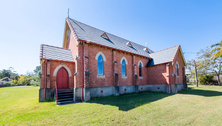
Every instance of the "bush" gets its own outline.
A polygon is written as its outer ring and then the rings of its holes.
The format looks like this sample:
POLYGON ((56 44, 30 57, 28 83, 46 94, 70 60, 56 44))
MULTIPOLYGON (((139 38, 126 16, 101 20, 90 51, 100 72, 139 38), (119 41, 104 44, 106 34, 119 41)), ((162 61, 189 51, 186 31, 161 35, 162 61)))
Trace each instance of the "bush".
POLYGON ((205 85, 211 85, 216 83, 213 81, 214 76, 212 75, 202 75, 198 77, 199 83, 205 85))
POLYGON ((13 81, 9 81, 11 82, 11 86, 17 86, 19 84, 17 80, 11 80, 13 81))
POLYGON ((36 86, 40 86, 40 79, 38 75, 33 75, 31 78, 31 80, 30 84, 36 86))
POLYGON ((19 84, 26 85, 30 85, 30 78, 28 76, 24 75, 22 77, 21 75, 18 81, 19 84))
POLYGON ((6 82, 3 84, 8 86, 7 87, 11 86, 11 83, 10 82, 6 82))

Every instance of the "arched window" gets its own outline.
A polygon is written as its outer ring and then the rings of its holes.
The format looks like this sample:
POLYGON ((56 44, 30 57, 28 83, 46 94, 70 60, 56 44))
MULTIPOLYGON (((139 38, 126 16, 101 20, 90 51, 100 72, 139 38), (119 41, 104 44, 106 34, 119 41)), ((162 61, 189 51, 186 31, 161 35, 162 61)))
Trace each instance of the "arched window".
POLYGON ((125 60, 122 60, 122 76, 126 76, 126 64, 125 60))
POLYGON ((179 65, 177 61, 176 66, 176 75, 179 76, 179 65))
POLYGON ((139 76, 142 77, 142 63, 140 61, 139 66, 139 76))
POLYGON ((98 75, 103 75, 103 59, 101 55, 98 57, 98 75))

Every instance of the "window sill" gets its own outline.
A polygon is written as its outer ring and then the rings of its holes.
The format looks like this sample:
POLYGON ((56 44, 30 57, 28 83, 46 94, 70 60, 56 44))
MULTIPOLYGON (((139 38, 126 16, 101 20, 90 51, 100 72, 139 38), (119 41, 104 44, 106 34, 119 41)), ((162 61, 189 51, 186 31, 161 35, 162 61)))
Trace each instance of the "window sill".
POLYGON ((105 75, 97 75, 97 78, 105 78, 105 75))
POLYGON ((177 78, 179 77, 178 75, 177 78))
POLYGON ((143 79, 143 77, 139 77, 139 79, 143 79))
POLYGON ((127 76, 122 76, 122 78, 127 78, 127 76))

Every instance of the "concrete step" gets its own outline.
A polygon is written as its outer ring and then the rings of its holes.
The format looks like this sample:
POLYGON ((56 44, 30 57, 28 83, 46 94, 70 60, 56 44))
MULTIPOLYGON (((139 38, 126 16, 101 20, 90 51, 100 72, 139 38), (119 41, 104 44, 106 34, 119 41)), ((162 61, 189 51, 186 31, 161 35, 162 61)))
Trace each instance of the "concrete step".
POLYGON ((63 105, 67 104, 74 103, 73 100, 73 93, 74 95, 73 89, 59 89, 57 90, 58 96, 58 105, 63 105))
POLYGON ((67 104, 74 103, 74 101, 61 101, 63 102, 58 102, 58 105, 63 105, 67 104))
POLYGON ((58 102, 69 101, 73 101, 73 98, 61 98, 63 99, 58 99, 58 102))
POLYGON ((57 91, 58 93, 67 92, 73 92, 73 89, 58 89, 57 91))
POLYGON ((65 96, 73 96, 73 93, 61 93, 63 94, 58 94, 58 97, 62 96, 60 97, 65 96))
POLYGON ((58 96, 58 99, 63 98, 67 98, 72 97, 73 99, 73 95, 61 95, 63 96, 58 96))

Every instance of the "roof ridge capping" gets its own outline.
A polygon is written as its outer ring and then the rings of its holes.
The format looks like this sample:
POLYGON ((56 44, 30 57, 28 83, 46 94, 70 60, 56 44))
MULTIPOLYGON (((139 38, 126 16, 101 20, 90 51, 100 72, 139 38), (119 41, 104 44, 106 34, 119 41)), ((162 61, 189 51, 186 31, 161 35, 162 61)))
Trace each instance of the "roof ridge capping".
POLYGON ((45 44, 40 44, 43 46, 41 47, 46 46, 57 48, 66 50, 70 50, 71 49, 66 49, 61 47, 49 45, 45 44))
POLYGON ((153 54, 156 53, 170 49, 176 47, 181 46, 179 45, 175 45, 177 46, 173 46, 162 50, 160 50, 149 54, 153 54))

